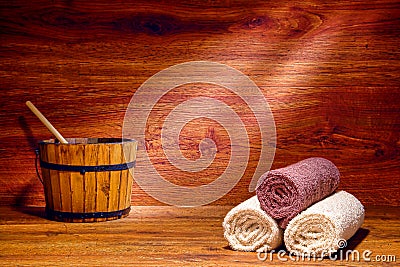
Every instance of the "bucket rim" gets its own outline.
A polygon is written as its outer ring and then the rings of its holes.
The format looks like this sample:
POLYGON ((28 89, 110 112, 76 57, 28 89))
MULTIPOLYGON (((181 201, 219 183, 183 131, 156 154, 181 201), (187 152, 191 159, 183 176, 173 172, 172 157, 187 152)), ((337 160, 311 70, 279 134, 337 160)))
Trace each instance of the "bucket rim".
POLYGON ((123 138, 103 137, 100 137, 96 138, 65 138, 68 142, 68 144, 64 144, 55 141, 57 140, 53 138, 39 141, 38 144, 49 145, 61 145, 65 146, 72 145, 94 145, 115 144, 119 144, 135 142, 137 143, 137 140, 128 138, 123 138))

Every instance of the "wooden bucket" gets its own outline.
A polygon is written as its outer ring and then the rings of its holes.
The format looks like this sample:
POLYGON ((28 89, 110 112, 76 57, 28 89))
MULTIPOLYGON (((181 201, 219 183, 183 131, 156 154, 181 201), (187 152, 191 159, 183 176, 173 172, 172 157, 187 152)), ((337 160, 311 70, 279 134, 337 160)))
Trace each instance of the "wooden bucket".
POLYGON ((55 143, 53 139, 39 142, 39 155, 42 174, 42 182, 44 187, 46 206, 46 214, 49 219, 67 222, 92 222, 112 220, 127 216, 130 212, 131 196, 131 190, 133 182, 133 168, 135 164, 137 144, 136 140, 112 138, 67 138, 68 144, 55 143))

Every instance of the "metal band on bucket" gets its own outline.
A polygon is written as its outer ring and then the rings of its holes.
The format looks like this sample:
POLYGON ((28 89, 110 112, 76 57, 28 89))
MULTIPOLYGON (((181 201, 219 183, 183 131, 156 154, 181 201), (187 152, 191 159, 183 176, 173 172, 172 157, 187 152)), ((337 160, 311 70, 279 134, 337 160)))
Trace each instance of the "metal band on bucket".
POLYGON ((121 164, 107 165, 89 166, 67 165, 50 163, 40 160, 40 165, 42 168, 61 171, 78 172, 79 172, 83 174, 87 172, 100 172, 115 171, 119 171, 129 169, 135 167, 136 163, 136 161, 121 164))
POLYGON ((55 211, 46 207, 46 216, 50 218, 61 220, 66 219, 82 219, 101 218, 105 218, 116 217, 120 218, 125 215, 129 214, 131 208, 129 207, 125 209, 121 210, 106 212, 90 212, 86 213, 68 212, 55 211))

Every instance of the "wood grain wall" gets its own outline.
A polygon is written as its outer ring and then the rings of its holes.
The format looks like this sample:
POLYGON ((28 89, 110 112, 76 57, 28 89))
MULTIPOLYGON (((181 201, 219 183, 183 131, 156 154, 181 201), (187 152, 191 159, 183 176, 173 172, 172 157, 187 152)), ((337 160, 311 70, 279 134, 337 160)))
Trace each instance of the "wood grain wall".
MULTIPOLYGON (((259 86, 270 105, 275 118, 277 133, 277 147, 273 168, 278 168, 310 156, 322 156, 332 160, 340 169, 342 176, 340 188, 354 194, 365 204, 399 205, 400 151, 400 3, 395 0, 365 1, 227 1, 77 1, 73 0, 59 1, 1 1, 0 10, 0 122, 0 204, 44 205, 43 191, 34 171, 34 149, 38 140, 50 138, 50 134, 23 104, 30 99, 48 117, 65 137, 120 137, 125 110, 136 89, 147 79, 157 72, 175 64, 196 60, 216 61, 233 67, 247 75, 259 86)), ((186 157, 198 157, 196 140, 206 137, 213 138, 218 145, 223 145, 227 135, 218 125, 204 119, 187 126, 182 133, 193 139, 181 146, 186 157)), ((153 117, 154 122, 174 106, 174 100, 190 97, 190 92, 204 96, 214 97, 235 105, 235 96, 221 88, 209 88, 205 85, 198 88, 178 88, 165 97, 163 105, 153 117)), ((235 204, 249 197, 248 187, 253 169, 249 168, 231 193, 212 204, 218 205, 235 204)), ((134 184, 132 205, 147 205, 160 204, 134 184)), ((207 179, 177 180, 172 171, 166 179, 187 185, 197 185, 206 183, 217 174, 220 166, 207 179)), ((220 152, 217 158, 226 159, 229 155, 220 152)))

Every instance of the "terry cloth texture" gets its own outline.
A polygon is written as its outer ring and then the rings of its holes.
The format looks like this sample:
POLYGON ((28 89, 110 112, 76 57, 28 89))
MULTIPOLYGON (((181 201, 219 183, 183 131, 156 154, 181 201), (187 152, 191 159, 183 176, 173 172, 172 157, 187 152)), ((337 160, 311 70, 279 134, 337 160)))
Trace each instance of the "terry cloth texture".
POLYGON ((323 158, 316 157, 309 158, 283 168, 278 169, 267 172, 260 177, 256 190, 257 196, 260 202, 261 208, 269 214, 272 218, 277 219, 280 227, 285 228, 288 222, 298 214, 314 203, 333 193, 338 186, 340 179, 340 173, 336 166, 330 161, 323 158))
POLYGON ((340 191, 313 205, 298 215, 290 221, 284 233, 284 241, 287 249, 292 253, 298 255, 315 256, 327 256, 333 253, 339 249, 345 247, 347 240, 354 235, 361 226, 364 220, 364 207, 356 197, 344 191, 340 191))
POLYGON ((268 215, 260 208, 260 204, 256 196, 255 196, 241 203, 228 212, 223 223, 224 235, 232 249, 243 251, 266 251, 274 249, 281 245, 283 240, 283 230, 279 228, 277 222, 268 215))

